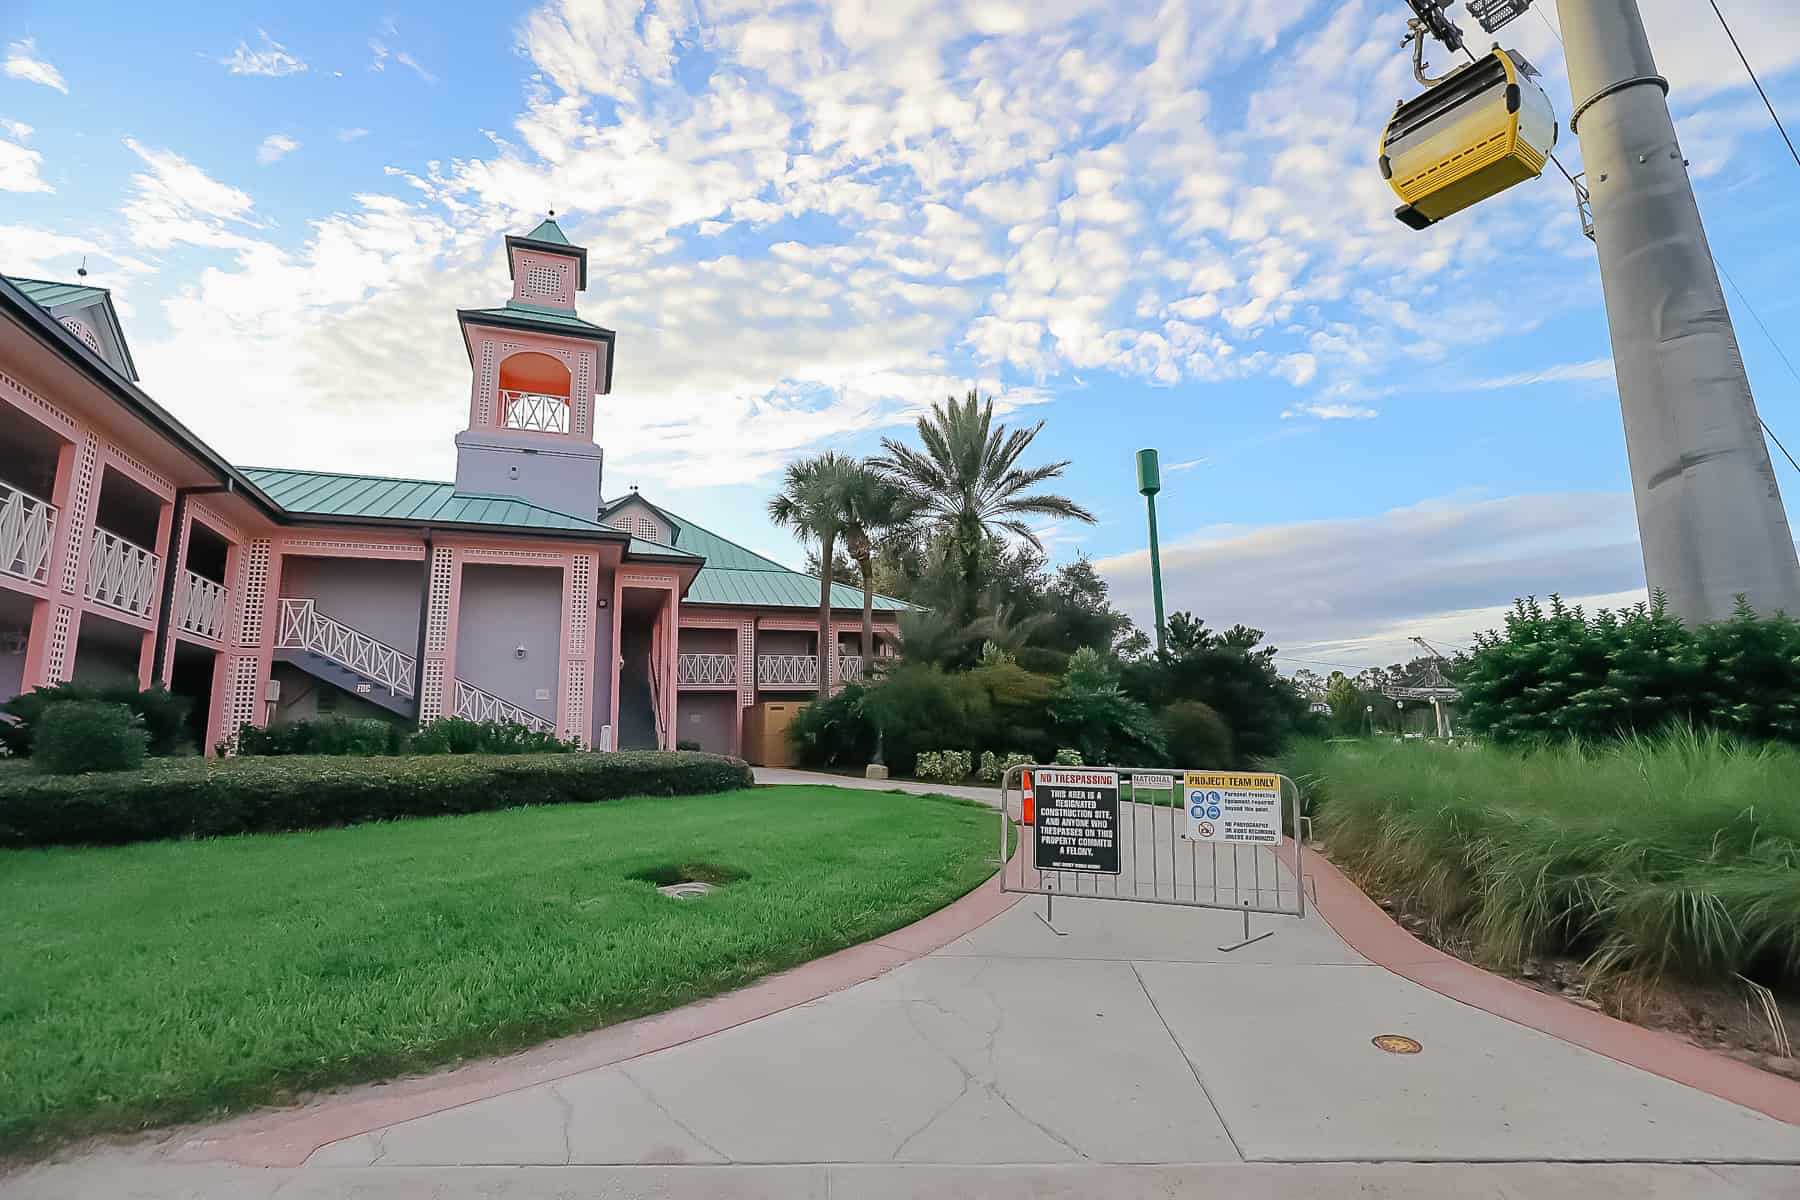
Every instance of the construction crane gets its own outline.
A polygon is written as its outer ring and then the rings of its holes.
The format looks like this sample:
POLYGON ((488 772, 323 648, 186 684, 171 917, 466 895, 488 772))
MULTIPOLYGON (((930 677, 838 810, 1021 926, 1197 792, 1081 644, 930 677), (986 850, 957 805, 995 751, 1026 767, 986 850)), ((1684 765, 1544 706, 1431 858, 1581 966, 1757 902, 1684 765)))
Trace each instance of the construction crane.
MULTIPOLYGON (((1580 140, 1585 171, 1573 178, 1585 232, 1598 251, 1646 579, 1689 624, 1729 617, 1740 594, 1759 612, 1800 613, 1800 565, 1746 372, 1668 107, 1668 81, 1658 72, 1636 0, 1558 0, 1558 13, 1571 92, 1570 129, 1580 140)), ((1415 74, 1427 91, 1398 105, 1384 132, 1379 166, 1403 203, 1396 216, 1420 229, 1541 173, 1545 157, 1554 163, 1555 120, 1544 133, 1533 95, 1543 95, 1523 57, 1497 46, 1485 58, 1473 55, 1449 12, 1456 0, 1408 0, 1415 74), (1426 74, 1423 40, 1428 36, 1471 62, 1437 79, 1426 74)), ((1490 35, 1528 10, 1531 0, 1468 0, 1468 10, 1490 35)))

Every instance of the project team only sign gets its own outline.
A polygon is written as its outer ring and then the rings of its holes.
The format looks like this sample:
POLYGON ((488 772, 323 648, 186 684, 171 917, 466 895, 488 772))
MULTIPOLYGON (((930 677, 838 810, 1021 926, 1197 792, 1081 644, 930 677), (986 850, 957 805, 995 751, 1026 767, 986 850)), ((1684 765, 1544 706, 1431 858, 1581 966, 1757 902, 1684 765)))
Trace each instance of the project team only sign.
POLYGON ((1275 774, 1211 772, 1186 772, 1184 778, 1184 793, 1187 811, 1187 838, 1197 841, 1278 845, 1282 838, 1281 803, 1281 777, 1275 774))

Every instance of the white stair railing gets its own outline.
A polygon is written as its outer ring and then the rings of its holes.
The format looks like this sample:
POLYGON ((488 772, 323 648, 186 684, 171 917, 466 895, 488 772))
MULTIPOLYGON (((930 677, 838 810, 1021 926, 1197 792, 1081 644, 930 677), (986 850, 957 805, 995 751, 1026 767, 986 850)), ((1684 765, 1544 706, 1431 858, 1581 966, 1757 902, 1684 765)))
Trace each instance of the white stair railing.
POLYGON ((57 512, 56 506, 0 481, 0 572, 33 583, 46 581, 57 512))
POLYGON ((677 660, 677 686, 732 685, 736 684, 736 655, 727 653, 710 653, 689 652, 679 654, 677 660))
POLYGON ((553 722, 459 678, 456 682, 455 716, 477 721, 495 721, 516 724, 539 732, 554 733, 556 728, 553 722))
POLYGON ((665 729, 661 705, 661 696, 662 688, 660 675, 654 654, 648 660, 648 674, 652 712, 656 734, 656 745, 658 749, 674 749, 665 744, 665 729))
POLYGON ((177 623, 182 631, 197 636, 215 640, 222 636, 227 605, 227 592, 224 586, 187 569, 178 585, 177 604, 177 623))
POLYGON ((389 689, 390 694, 412 697, 416 663, 413 657, 366 634, 318 612, 314 599, 284 597, 281 601, 280 620, 276 648, 297 649, 316 654, 389 689))
POLYGON ((149 617, 153 611, 160 573, 160 558, 148 550, 96 526, 90 544, 90 555, 84 592, 88 599, 140 617, 149 617))

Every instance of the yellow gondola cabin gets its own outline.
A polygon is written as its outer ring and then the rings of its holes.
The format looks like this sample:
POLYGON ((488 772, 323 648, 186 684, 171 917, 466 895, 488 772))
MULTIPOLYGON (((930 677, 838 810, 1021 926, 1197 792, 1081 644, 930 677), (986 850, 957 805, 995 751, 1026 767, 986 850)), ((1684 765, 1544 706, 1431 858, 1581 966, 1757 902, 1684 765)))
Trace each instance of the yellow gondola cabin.
POLYGON ((1398 104, 1382 136, 1379 168, 1403 203, 1394 215, 1411 228, 1421 229, 1516 184, 1539 177, 1557 137, 1556 119, 1550 101, 1536 81, 1537 71, 1517 52, 1495 48, 1491 53, 1455 71, 1420 96, 1398 104))

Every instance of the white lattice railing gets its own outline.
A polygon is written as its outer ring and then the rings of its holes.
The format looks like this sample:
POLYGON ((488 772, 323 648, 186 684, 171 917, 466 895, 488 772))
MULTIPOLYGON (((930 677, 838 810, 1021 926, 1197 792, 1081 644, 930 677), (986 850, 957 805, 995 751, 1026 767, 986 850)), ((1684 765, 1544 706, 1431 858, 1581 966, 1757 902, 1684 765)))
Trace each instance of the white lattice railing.
POLYGON ((46 580, 57 511, 53 505, 0 481, 0 572, 35 584, 46 580))
POLYGON ((735 685, 737 681, 736 655, 728 653, 713 653, 692 652, 679 654, 677 660, 677 686, 735 685))
POLYGON ((390 693, 411 697, 416 663, 413 657, 366 634, 318 612, 314 599, 283 597, 276 648, 298 649, 317 654, 387 688, 390 693))
POLYGON ((455 715, 469 720, 506 722, 520 725, 535 731, 551 733, 555 731, 555 723, 459 678, 456 683, 456 698, 455 715))
POLYGON ((179 627, 183 632, 210 639, 219 639, 223 634, 227 595, 225 586, 189 570, 184 572, 178 585, 177 606, 177 619, 179 627))
POLYGON ((502 389, 499 394, 504 428, 556 432, 568 432, 570 401, 565 397, 523 391, 502 389))
POLYGON ((845 654, 840 656, 840 679, 844 682, 858 681, 862 679, 864 674, 864 660, 862 656, 845 654))
POLYGON ((757 664, 757 684, 762 687, 803 686, 816 687, 818 678, 818 657, 814 655, 784 654, 758 655, 757 664))
POLYGON ((91 539, 85 590, 88 599, 141 617, 149 617, 153 612, 160 573, 160 558, 148 550, 103 529, 96 528, 91 539))

